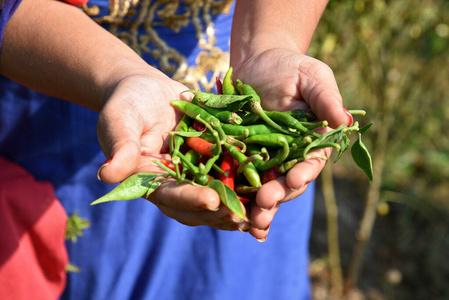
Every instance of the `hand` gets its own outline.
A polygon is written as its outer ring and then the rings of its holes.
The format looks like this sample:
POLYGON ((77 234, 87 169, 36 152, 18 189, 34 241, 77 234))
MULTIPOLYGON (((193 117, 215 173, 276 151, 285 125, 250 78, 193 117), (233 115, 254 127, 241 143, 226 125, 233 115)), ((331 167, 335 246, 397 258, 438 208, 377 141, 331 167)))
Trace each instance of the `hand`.
MULTIPOLYGON (((241 65, 235 67, 234 78, 249 84, 257 91, 262 100, 262 106, 267 110, 276 110, 311 109, 320 120, 327 120, 330 128, 336 128, 341 124, 352 125, 352 116, 344 109, 341 96, 332 71, 327 65, 311 57, 288 50, 282 49, 272 49, 248 60, 241 65)), ((250 212, 250 219, 252 227, 250 233, 260 240, 266 239, 271 222, 278 208, 280 203, 291 200, 304 193, 309 183, 316 179, 326 162, 320 159, 310 159, 298 164, 288 172, 286 176, 278 178, 263 185, 258 192, 250 212)), ((323 149, 320 153, 330 156, 331 149, 323 149)))
MULTIPOLYGON (((100 113, 97 132, 100 144, 106 156, 111 159, 99 169, 99 177, 107 183, 116 183, 123 180, 132 174, 140 172, 160 173, 161 169, 150 160, 164 158, 170 161, 170 155, 160 153, 168 144, 168 132, 173 130, 181 117, 170 105, 171 100, 179 99, 189 95, 180 93, 189 89, 185 86, 164 76, 128 76, 117 84, 100 113)), ((221 203, 217 193, 210 188, 193 186, 189 184, 181 184, 177 185, 175 180, 168 180, 153 192, 148 199, 158 207, 163 213, 179 222, 190 226, 207 225, 214 228, 226 230, 247 229, 249 226, 233 214, 221 203)))

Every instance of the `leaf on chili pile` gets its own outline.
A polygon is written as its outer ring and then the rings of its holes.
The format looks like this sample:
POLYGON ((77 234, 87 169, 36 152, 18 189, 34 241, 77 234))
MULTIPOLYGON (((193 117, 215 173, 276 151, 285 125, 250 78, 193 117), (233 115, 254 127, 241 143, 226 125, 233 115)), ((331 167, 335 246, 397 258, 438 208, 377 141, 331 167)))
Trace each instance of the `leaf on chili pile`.
POLYGON ((227 186, 222 182, 215 179, 209 182, 207 186, 215 190, 218 194, 223 204, 239 217, 243 219, 243 220, 247 220, 247 218, 243 211, 240 200, 238 198, 235 192, 227 186))
POLYGON ((361 135, 359 132, 359 137, 355 143, 353 145, 351 149, 351 153, 354 161, 365 173, 368 177, 369 181, 372 182, 373 180, 373 171, 372 160, 368 150, 361 140, 361 135))
POLYGON ((148 173, 137 173, 127 178, 111 191, 105 195, 90 204, 93 205, 105 202, 114 201, 131 200, 139 198, 145 196, 147 196, 161 184, 157 181, 155 185, 155 179, 161 176, 160 174, 148 173))
POLYGON ((343 125, 341 125, 341 126, 337 128, 322 135, 314 140, 308 145, 307 146, 304 151, 304 155, 305 155, 310 151, 315 150, 320 148, 319 146, 323 144, 334 143, 336 143, 343 138, 343 129, 347 127, 343 125))
POLYGON ((364 126, 360 129, 359 128, 358 133, 363 134, 367 132, 373 124, 372 122, 364 126))
POLYGON ((206 106, 216 108, 225 108, 229 110, 231 104, 238 102, 245 101, 241 105, 250 100, 252 96, 248 95, 228 95, 208 93, 195 90, 189 90, 187 91, 193 93, 198 100, 206 105, 206 106))

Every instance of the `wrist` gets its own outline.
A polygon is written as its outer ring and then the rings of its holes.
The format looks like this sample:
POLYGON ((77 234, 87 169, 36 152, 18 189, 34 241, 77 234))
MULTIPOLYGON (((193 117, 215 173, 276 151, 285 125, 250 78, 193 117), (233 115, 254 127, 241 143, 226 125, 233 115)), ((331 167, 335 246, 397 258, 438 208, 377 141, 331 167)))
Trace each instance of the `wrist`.
POLYGON ((131 62, 128 60, 125 59, 116 61, 115 65, 109 70, 100 86, 102 86, 101 101, 100 100, 101 107, 98 109, 101 109, 116 91, 122 86, 126 86, 130 83, 140 82, 142 80, 146 81, 149 80, 161 82, 169 79, 169 77, 157 69, 149 65, 143 61, 131 62))
POLYGON ((324 0, 311 1, 305 0, 253 0, 249 1, 239 0, 236 3, 232 27, 231 40, 231 64, 235 67, 265 52, 275 48, 288 50, 301 54, 306 54, 314 32, 328 1, 324 0))
POLYGON ((231 45, 231 51, 230 64, 236 68, 268 51, 276 49, 283 49, 298 53, 299 54, 307 54, 308 45, 301 45, 293 40, 289 34, 285 33, 272 33, 267 32, 263 34, 247 36, 242 36, 237 40, 235 39, 231 45))

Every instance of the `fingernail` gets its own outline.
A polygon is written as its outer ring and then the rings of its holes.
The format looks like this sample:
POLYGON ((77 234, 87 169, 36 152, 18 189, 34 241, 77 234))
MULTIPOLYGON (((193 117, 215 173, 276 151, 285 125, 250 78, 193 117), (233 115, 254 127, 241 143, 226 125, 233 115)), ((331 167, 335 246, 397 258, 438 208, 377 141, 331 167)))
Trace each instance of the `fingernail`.
POLYGON ((269 231, 269 230, 271 226, 271 224, 269 225, 265 228, 263 229, 258 229, 261 231, 265 231, 263 232, 269 231))
POLYGON ((236 223, 240 223, 244 221, 245 220, 239 219, 241 218, 236 219, 228 215, 222 218, 224 219, 224 220, 229 222, 236 223))
POLYGON ((219 207, 215 208, 211 207, 207 205, 202 205, 201 207, 206 210, 215 212, 219 210, 219 207))
POLYGON ((110 158, 106 160, 100 167, 97 172, 97 176, 98 180, 102 180, 100 176, 100 173, 102 169, 103 168, 111 163, 112 158, 110 158))
POLYGON ((354 120, 353 117, 345 107, 343 107, 343 110, 347 115, 349 119, 350 126, 353 125, 354 120))
POLYGON ((260 238, 256 240, 259 242, 265 242, 267 239, 266 235, 264 238, 260 238))
POLYGON ((249 226, 246 226, 246 228, 241 227, 241 225, 237 224, 233 224, 232 227, 236 230, 241 231, 239 232, 245 233, 249 232, 250 228, 249 226))

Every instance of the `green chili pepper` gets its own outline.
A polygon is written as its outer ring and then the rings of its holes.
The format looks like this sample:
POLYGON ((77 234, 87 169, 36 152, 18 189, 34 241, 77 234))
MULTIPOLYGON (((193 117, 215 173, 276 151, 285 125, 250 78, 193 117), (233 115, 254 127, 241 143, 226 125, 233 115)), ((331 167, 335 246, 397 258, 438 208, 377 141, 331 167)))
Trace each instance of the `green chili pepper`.
POLYGON ((260 104, 260 102, 255 99, 250 100, 248 103, 252 112, 256 114, 261 119, 270 126, 284 133, 291 135, 299 136, 302 133, 294 132, 290 130, 284 126, 282 126, 271 119, 265 112, 262 108, 260 104))
POLYGON ((255 123, 259 120, 259 116, 253 113, 249 113, 247 114, 246 114, 241 117, 242 119, 242 123, 239 125, 250 125, 255 123))
POLYGON ((325 119, 324 121, 318 122, 300 122, 302 125, 310 130, 313 130, 319 128, 324 128, 328 126, 328 123, 325 119))
POLYGON ((199 172, 202 174, 208 174, 210 170, 211 170, 215 163, 218 159, 220 156, 221 155, 216 155, 214 156, 209 158, 206 164, 200 163, 198 169, 199 167, 199 172))
MULTIPOLYGON (((191 119, 186 115, 185 114, 181 120, 180 120, 175 129, 175 132, 187 132, 191 123, 191 119)), ((176 135, 175 135, 170 145, 172 156, 175 151, 180 149, 180 148, 184 142, 184 138, 182 136, 176 135)))
MULTIPOLYGON (((252 186, 257 188, 261 186, 261 182, 259 174, 253 163, 248 163, 242 171, 243 174, 250 184, 252 186)), ((244 153, 240 152, 238 148, 234 146, 227 143, 224 143, 224 145, 229 154, 235 158, 239 165, 240 165, 244 163, 247 159, 246 155, 244 153)))
POLYGON ((223 94, 230 95, 238 94, 237 93, 233 81, 233 68, 234 67, 230 66, 223 80, 222 88, 223 94))
POLYGON ((296 109, 294 110, 284 112, 286 113, 299 121, 303 121, 301 122, 308 121, 316 121, 317 119, 316 115, 312 112, 313 111, 307 110, 296 109))
POLYGON ((222 141, 226 140, 226 135, 222 129, 219 119, 212 115, 207 112, 207 111, 196 105, 187 101, 174 100, 170 102, 172 106, 176 107, 191 118, 199 121, 206 125, 210 131, 217 131, 220 139, 222 141))
POLYGON ((269 147, 283 147, 282 139, 285 139, 288 143, 290 145, 296 144, 297 147, 301 147, 307 145, 309 140, 307 137, 295 137, 287 135, 280 133, 270 133, 268 134, 264 134, 254 135, 247 138, 243 140, 244 143, 249 144, 254 143, 269 147))
MULTIPOLYGON (((173 135, 173 133, 170 133, 170 147, 171 151, 172 159, 174 165, 176 176, 178 180, 181 178, 179 167, 179 160, 177 159, 180 147, 181 147, 184 142, 185 141, 183 137, 178 135, 173 135)), ((192 120, 186 115, 183 116, 183 117, 177 125, 175 129, 176 132, 187 132, 191 123, 192 120)))
POLYGON ((225 109, 216 108, 210 107, 206 105, 202 102, 198 101, 196 97, 194 97, 192 101, 192 103, 197 105, 205 110, 210 114, 214 116, 220 120, 222 122, 224 122, 232 124, 241 124, 243 120, 242 119, 237 113, 229 111, 225 109))
POLYGON ((290 128, 293 128, 301 132, 309 134, 313 136, 317 137, 321 136, 319 134, 307 128, 303 125, 302 126, 301 122, 287 114, 287 113, 276 111, 264 111, 267 116, 272 120, 277 123, 282 124, 290 128))
POLYGON ((280 131, 270 126, 268 126, 264 124, 257 124, 245 126, 228 124, 222 124, 223 131, 227 134, 236 137, 236 138, 241 137, 245 138, 251 136, 260 134, 279 133, 280 133, 280 131))
POLYGON ((235 188, 237 194, 240 195, 246 195, 253 194, 257 192, 257 188, 250 186, 241 185, 237 185, 235 188))
POLYGON ((254 165, 258 171, 263 172, 268 170, 274 167, 279 165, 288 157, 289 153, 289 146, 288 141, 282 136, 278 136, 278 140, 282 145, 282 149, 280 149, 277 155, 268 161, 264 161, 258 160, 254 161, 254 165))
POLYGON ((194 154, 195 150, 189 150, 188 153, 190 152, 189 157, 184 156, 183 154, 179 152, 178 155, 182 162, 185 168, 183 170, 188 169, 193 177, 194 177, 196 182, 201 185, 205 185, 207 182, 209 178, 206 174, 201 174, 198 167, 193 164, 192 159, 196 159, 197 156, 194 154))
POLYGON ((236 87, 240 95, 251 95, 253 99, 256 99, 260 104, 261 100, 260 97, 256 92, 250 85, 246 84, 245 84, 240 80, 237 79, 236 82, 236 87))
POLYGON ((264 147, 261 148, 259 145, 255 144, 249 144, 245 146, 247 146, 247 151, 244 153, 247 155, 259 155, 264 158, 263 159, 264 161, 268 161, 270 159, 270 155, 267 149, 264 147))

